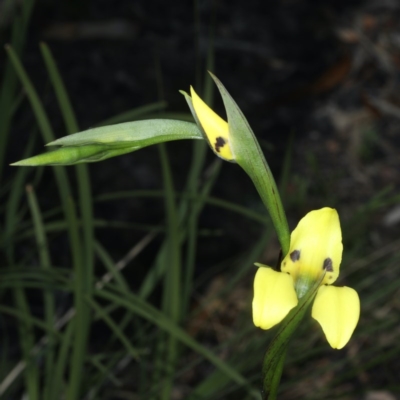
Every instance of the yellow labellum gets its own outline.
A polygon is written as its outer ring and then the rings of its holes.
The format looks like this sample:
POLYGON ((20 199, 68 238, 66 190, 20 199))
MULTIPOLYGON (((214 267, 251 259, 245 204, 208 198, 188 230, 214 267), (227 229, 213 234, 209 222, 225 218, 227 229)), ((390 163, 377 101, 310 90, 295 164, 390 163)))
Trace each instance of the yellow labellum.
POLYGON ((254 296, 252 305, 253 313, 253 319, 254 325, 263 329, 269 329, 283 320, 292 308, 293 308, 299 303, 293 285, 293 280, 290 275, 275 271, 270 267, 260 266, 256 274, 254 282, 254 296))
POLYGON ((225 160, 230 161, 234 159, 234 156, 231 149, 229 141, 229 128, 228 123, 215 113, 197 94, 192 87, 190 89, 193 107, 196 113, 198 119, 207 137, 207 139, 215 154, 225 160))
POLYGON ((320 286, 312 308, 312 317, 319 322, 325 334, 327 340, 332 347, 336 349, 341 349, 347 344, 351 337, 358 322, 360 314, 360 302, 358 294, 354 289, 348 287, 320 286))

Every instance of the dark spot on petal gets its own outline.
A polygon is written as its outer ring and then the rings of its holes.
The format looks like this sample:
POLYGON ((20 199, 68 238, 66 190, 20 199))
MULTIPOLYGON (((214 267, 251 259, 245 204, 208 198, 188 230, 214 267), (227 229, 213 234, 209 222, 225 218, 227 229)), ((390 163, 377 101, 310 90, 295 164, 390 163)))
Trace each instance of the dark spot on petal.
POLYGON ((329 276, 329 278, 327 279, 332 280, 333 278, 333 276, 329 276))
POLYGON ((215 144, 214 146, 216 151, 219 152, 220 152, 220 149, 226 144, 226 140, 225 139, 221 137, 217 137, 216 140, 215 144))
POLYGON ((333 272, 333 267, 331 258, 326 258, 323 263, 323 269, 327 271, 328 272, 333 272))
POLYGON ((286 266, 286 260, 284 263, 283 261, 283 265, 286 266))
POLYGON ((295 262, 299 260, 300 258, 300 251, 298 250, 294 250, 291 254, 290 252, 290 257, 293 262, 295 262))

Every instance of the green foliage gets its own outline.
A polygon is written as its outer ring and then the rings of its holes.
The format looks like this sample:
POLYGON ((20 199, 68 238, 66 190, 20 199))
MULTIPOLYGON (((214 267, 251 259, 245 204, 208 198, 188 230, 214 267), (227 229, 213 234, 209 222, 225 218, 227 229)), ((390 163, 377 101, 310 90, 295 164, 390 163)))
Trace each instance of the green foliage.
POLYGON ((101 161, 109 158, 139 150, 147 146, 174 140, 189 139, 204 139, 195 124, 183 121, 159 119, 155 120, 136 121, 124 123, 96 128, 81 132, 75 133, 48 143, 47 146, 63 146, 56 150, 26 159, 12 164, 14 166, 66 165, 71 165, 80 163, 95 162, 101 161))

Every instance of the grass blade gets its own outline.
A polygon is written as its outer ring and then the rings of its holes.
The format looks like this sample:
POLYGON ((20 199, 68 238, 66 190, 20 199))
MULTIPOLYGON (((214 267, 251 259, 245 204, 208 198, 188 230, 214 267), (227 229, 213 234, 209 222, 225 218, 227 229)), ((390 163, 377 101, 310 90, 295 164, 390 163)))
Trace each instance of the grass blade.
MULTIPOLYGON (((90 299, 94 280, 94 227, 91 188, 89 173, 87 165, 76 165, 75 170, 78 186, 78 190, 79 206, 82 220, 83 254, 82 266, 85 272, 83 273, 84 277, 83 290, 90 299)), ((74 133, 79 130, 75 115, 69 97, 55 61, 47 44, 41 43, 40 47, 45 64, 55 91, 66 129, 69 135, 74 133)), ((87 331, 82 340, 86 342, 89 333, 90 321, 90 314, 88 309, 86 309, 86 327, 87 331)))
POLYGON ((74 324, 75 322, 73 319, 68 325, 64 333, 59 352, 58 357, 55 364, 54 371, 52 375, 53 378, 51 388, 49 393, 48 400, 63 398, 64 397, 63 384, 64 375, 66 370, 67 365, 70 351, 73 333, 75 330, 74 324))
MULTIPOLYGON (((9 132, 11 121, 13 114, 13 106, 16 95, 18 81, 17 80, 17 76, 9 60, 8 60, 5 67, 3 79, 0 88, 1 88, 0 93, 0 181, 2 177, 9 132)), ((12 46, 16 49, 16 53, 21 57, 25 42, 26 33, 34 4, 34 0, 27 0, 22 2, 22 15, 15 18, 12 28, 12 36, 11 40, 12 46)))
POLYGON ((252 398, 259 400, 259 392, 250 386, 247 380, 241 375, 218 357, 211 351, 200 344, 161 312, 132 293, 125 294, 118 291, 114 293, 110 291, 110 284, 107 290, 95 291, 95 295, 99 297, 110 301, 115 304, 130 310, 140 316, 146 319, 174 337, 212 363, 216 367, 226 374, 230 378, 248 391, 248 393, 252 394, 252 398))
POLYGON ((109 327, 125 348, 128 354, 130 354, 133 358, 137 360, 139 359, 139 355, 136 349, 132 345, 126 336, 116 323, 112 319, 103 309, 98 303, 87 297, 87 300, 91 306, 96 312, 99 317, 104 320, 104 321, 109 327))
MULTIPOLYGON (((169 266, 168 271, 165 275, 165 279, 163 299, 163 310, 171 319, 176 324, 180 322, 182 312, 181 297, 181 266, 179 230, 173 183, 167 152, 164 144, 160 144, 159 149, 164 186, 165 202, 165 207, 167 223, 167 248, 165 260, 169 266)), ((165 400, 169 399, 171 395, 172 385, 172 378, 176 364, 178 352, 176 338, 170 335, 167 340, 166 357, 161 362, 165 371, 165 382, 162 388, 161 398, 165 400)), ((162 338, 160 346, 164 346, 162 338)))
MULTIPOLYGON (((88 306, 84 300, 84 295, 86 274, 84 268, 81 243, 76 213, 72 198, 69 182, 65 170, 61 168, 53 168, 63 209, 67 224, 75 276, 74 287, 74 300, 77 320, 75 325, 76 331, 74 336, 75 342, 72 358, 69 391, 69 400, 76 399, 79 392, 82 379, 83 364, 85 359, 86 344, 88 328, 86 317, 88 313, 88 306)), ((42 104, 34 88, 17 55, 11 47, 7 46, 6 48, 12 63, 24 87, 33 110, 42 135, 45 142, 49 142, 55 139, 49 121, 42 104)))
MULTIPOLYGON (((44 302, 44 308, 45 322, 49 329, 47 348, 45 359, 44 390, 43 399, 49 399, 50 384, 52 381, 52 374, 54 366, 54 355, 55 337, 50 333, 53 328, 55 314, 55 310, 53 294, 51 290, 43 290, 44 302)), ((44 229, 42 218, 38 203, 32 186, 28 185, 26 189, 28 197, 28 201, 33 221, 37 246, 39 254, 39 258, 41 267, 44 271, 51 269, 51 262, 46 235, 44 229)))

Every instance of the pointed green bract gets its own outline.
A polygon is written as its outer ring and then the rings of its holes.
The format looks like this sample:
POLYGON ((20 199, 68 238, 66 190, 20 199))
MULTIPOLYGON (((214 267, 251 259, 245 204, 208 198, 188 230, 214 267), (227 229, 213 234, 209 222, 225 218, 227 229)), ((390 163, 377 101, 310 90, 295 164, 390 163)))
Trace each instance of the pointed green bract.
POLYGON ((242 167, 252 180, 263 202, 269 211, 281 245, 283 255, 286 255, 289 250, 290 240, 290 235, 287 220, 275 181, 256 138, 245 117, 236 103, 221 82, 214 75, 210 73, 218 88, 223 99, 224 105, 226 109, 228 122, 230 133, 230 143, 235 157, 235 161, 242 167))
POLYGON ((204 139, 194 123, 174 120, 160 119, 150 119, 148 120, 136 121, 101 127, 91 129, 60 138, 48 144, 48 146, 78 146, 96 144, 105 144, 116 147, 127 146, 132 147, 134 146, 139 148, 167 141, 186 139, 204 139))
POLYGON ((150 120, 137 121, 102 127, 95 128, 84 131, 60 138, 48 144, 48 146, 63 146, 57 150, 35 156, 28 159, 17 162, 11 165, 18 166, 61 165, 69 165, 88 162, 95 162, 99 161, 138 150, 151 145, 168 141, 187 139, 204 139, 196 124, 188 122, 173 120, 154 119, 150 120))
POLYGON ((11 164, 13 166, 34 166, 47 165, 51 166, 64 165, 72 165, 81 163, 94 162, 100 161, 112 157, 128 153, 137 150, 138 147, 113 148, 109 146, 101 145, 89 145, 85 146, 75 146, 59 148, 59 149, 45 153, 11 164))

